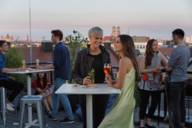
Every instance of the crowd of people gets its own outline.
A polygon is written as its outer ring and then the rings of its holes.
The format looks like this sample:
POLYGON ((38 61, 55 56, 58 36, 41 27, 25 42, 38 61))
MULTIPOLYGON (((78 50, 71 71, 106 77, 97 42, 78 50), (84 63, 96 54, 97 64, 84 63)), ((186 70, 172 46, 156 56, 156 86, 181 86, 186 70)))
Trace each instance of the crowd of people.
MULTIPOLYGON (((35 94, 43 95, 45 101, 43 101, 49 117, 54 120, 58 120, 57 116, 59 105, 60 102, 65 111, 65 117, 59 122, 68 123, 73 123, 75 119, 73 110, 72 112, 71 101, 67 95, 60 95, 53 93, 67 81, 72 79, 77 83, 87 87, 92 87, 94 83, 107 83, 107 85, 121 90, 120 95, 93 95, 93 128, 134 128, 134 114, 135 106, 139 101, 139 114, 140 122, 139 127, 142 128, 156 128, 155 127, 152 121, 160 99, 160 91, 162 90, 161 81, 165 79, 161 74, 163 68, 168 73, 167 84, 165 88, 167 93, 168 98, 169 122, 170 127, 175 128, 185 128, 185 110, 184 101, 186 82, 188 80, 187 73, 187 67, 190 57, 190 51, 184 40, 185 32, 181 29, 176 29, 172 32, 173 40, 177 46, 173 50, 169 60, 159 51, 158 41, 154 39, 150 39, 147 43, 145 54, 137 57, 133 39, 131 36, 121 34, 113 40, 114 49, 119 58, 119 65, 117 78, 114 78, 113 72, 106 74, 103 69, 106 64, 111 64, 111 59, 107 49, 102 45, 103 31, 100 27, 93 27, 88 31, 89 45, 87 48, 78 51, 74 66, 71 65, 70 52, 68 48, 63 41, 63 33, 59 30, 55 30, 51 31, 52 37, 52 41, 55 45, 53 52, 53 64, 45 67, 54 69, 54 81, 52 85, 48 79, 46 73, 41 73, 37 74, 37 78, 33 82, 33 89, 35 90, 35 94), (90 71, 95 74, 93 80, 90 75, 90 71), (135 96, 138 95, 140 100, 135 96)), ((14 71, 17 69, 10 68, 6 68, 6 58, 5 53, 8 49, 7 43, 4 41, 0 41, 0 88, 2 85, 6 89, 12 91, 11 95, 8 96, 8 105, 15 109, 11 103, 18 94, 22 91, 24 86, 20 83, 14 80, 5 73, 9 71, 14 71)), ((80 106, 83 125, 83 128, 87 128, 86 123, 86 107, 85 96, 81 95, 76 97, 80 106)))

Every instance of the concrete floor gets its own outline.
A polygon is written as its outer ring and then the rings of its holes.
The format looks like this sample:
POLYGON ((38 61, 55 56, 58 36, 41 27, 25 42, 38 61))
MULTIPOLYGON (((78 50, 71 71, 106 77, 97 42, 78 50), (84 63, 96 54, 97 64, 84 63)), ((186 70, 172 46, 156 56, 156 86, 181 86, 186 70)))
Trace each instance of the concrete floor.
MULTIPOLYGON (((48 125, 48 128, 82 128, 82 123, 80 121, 76 120, 76 122, 72 124, 62 124, 58 122, 60 121, 54 121, 50 119, 46 116, 46 121, 48 125)), ((19 128, 19 113, 17 112, 8 112, 7 115, 7 123, 6 128, 19 128)), ((161 122, 160 125, 160 127, 158 128, 168 128, 167 124, 161 122)), ((62 119, 63 114, 60 111, 59 117, 62 119)), ((2 128, 2 120, 0 117, 0 128, 2 128)), ((154 123, 155 127, 157 124, 155 121, 154 123)), ((33 117, 35 118, 37 116, 33 117)), ((137 128, 137 127, 138 126, 134 127, 137 128)), ((37 114, 33 114, 35 115, 37 114)), ((36 128, 35 126, 34 128, 36 128)))

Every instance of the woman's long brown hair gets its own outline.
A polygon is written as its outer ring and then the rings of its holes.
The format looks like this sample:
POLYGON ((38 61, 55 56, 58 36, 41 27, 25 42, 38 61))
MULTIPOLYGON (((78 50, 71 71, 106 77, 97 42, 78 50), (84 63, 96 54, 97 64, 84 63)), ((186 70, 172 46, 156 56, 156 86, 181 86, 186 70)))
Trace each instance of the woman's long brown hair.
POLYGON ((157 40, 153 39, 150 39, 147 43, 145 55, 145 67, 149 66, 150 64, 151 66, 151 62, 154 55, 153 47, 153 43, 157 40))
POLYGON ((131 36, 127 35, 120 35, 118 36, 120 39, 120 41, 123 47, 124 53, 125 56, 129 58, 130 58, 131 61, 136 71, 136 81, 139 81, 140 80, 140 76, 139 69, 136 57, 134 42, 131 36))

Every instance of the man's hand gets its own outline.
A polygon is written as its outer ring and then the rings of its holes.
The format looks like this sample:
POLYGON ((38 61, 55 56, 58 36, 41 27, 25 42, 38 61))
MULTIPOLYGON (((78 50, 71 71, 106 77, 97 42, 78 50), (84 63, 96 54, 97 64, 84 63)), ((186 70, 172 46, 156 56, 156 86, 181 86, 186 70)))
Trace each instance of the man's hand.
POLYGON ((45 66, 45 68, 52 69, 54 68, 53 64, 49 64, 45 66))
POLYGON ((83 80, 83 85, 88 85, 92 84, 91 78, 88 76, 86 76, 83 80))
POLYGON ((159 73, 161 71, 160 67, 156 67, 154 70, 155 73, 159 73))
POLYGON ((165 67, 165 68, 167 72, 170 72, 172 69, 172 67, 168 65, 165 67))

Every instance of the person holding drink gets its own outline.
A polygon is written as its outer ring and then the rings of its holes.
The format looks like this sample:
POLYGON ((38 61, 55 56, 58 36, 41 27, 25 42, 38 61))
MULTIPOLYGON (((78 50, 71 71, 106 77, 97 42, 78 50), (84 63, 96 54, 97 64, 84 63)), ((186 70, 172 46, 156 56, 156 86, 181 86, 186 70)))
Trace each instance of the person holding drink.
POLYGON ((160 53, 158 48, 158 44, 157 40, 153 39, 150 39, 147 43, 145 55, 145 57, 141 58, 140 61, 141 61, 139 64, 142 76, 142 79, 140 83, 139 84, 140 93, 141 97, 140 112, 140 128, 145 128, 143 127, 151 128, 155 128, 152 124, 152 119, 154 115, 154 113, 156 109, 160 99, 160 89, 161 91, 160 83, 161 85, 160 78, 160 70, 161 66, 163 66, 167 65, 167 59, 160 53), (145 125, 144 121, 145 117, 147 108, 147 106, 149 106, 149 110, 147 116, 147 121, 145 125), (149 97, 151 97, 151 102, 149 105, 149 97), (141 60, 142 58, 142 62, 141 60))
POLYGON ((121 89, 121 93, 117 98, 113 104, 112 109, 107 114, 101 123, 98 128, 134 128, 133 118, 135 105, 135 100, 134 95, 136 83, 136 81, 139 81, 139 70, 135 54, 135 51, 133 45, 133 38, 128 35, 119 35, 116 40, 114 44, 115 49, 120 57, 119 66, 119 70, 117 80, 113 81, 110 75, 106 75, 106 82, 107 82, 109 86, 116 88, 121 89))
MULTIPOLYGON (((90 29, 88 33, 90 42, 90 46, 89 47, 82 50, 77 54, 77 56, 73 72, 73 79, 79 84, 83 85, 87 87, 94 87, 94 83, 104 83, 105 79, 104 68, 104 64, 110 64, 110 59, 109 54, 103 46, 101 46, 103 34, 103 30, 99 27, 94 27, 90 29)), ((106 104, 108 99, 108 95, 97 95, 93 96, 93 122, 94 128, 97 128, 100 123, 104 117, 106 104)), ((83 128, 87 128, 86 123, 86 107, 85 96, 79 96, 82 111, 83 121, 83 128)))

